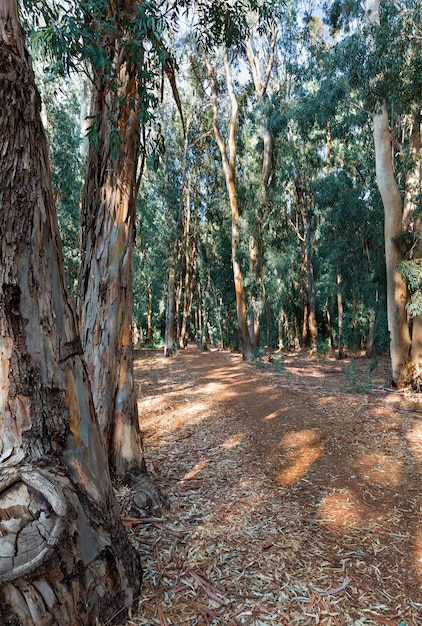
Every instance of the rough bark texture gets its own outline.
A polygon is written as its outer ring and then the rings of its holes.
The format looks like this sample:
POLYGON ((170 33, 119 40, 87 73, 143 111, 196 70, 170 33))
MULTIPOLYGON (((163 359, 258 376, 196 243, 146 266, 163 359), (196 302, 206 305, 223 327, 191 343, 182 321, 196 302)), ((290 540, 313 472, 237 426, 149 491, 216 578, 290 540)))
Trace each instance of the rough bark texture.
POLYGON ((59 237, 53 202, 46 142, 40 118, 40 103, 14 0, 0 0, 0 169, 1 173, 0 198, 0 506, 0 623, 5 624, 67 626, 95 624, 97 618, 107 619, 131 602, 140 585, 140 566, 122 527, 109 476, 106 452, 95 415, 76 319, 65 284, 59 237))
MULTIPOLYGON (((90 143, 82 203, 82 261, 78 293, 82 341, 96 410, 108 452, 111 471, 121 477, 144 472, 144 464, 133 373, 132 333, 133 273, 134 239, 135 235, 136 173, 139 149, 138 88, 136 68, 126 61, 124 47, 124 33, 110 28, 109 39, 103 44, 114 52, 112 73, 116 78, 115 83, 106 80, 102 73, 96 71, 90 115, 98 126, 94 131, 97 141, 90 143)), ((117 2, 124 17, 134 10, 136 2, 117 2)), ((110 17, 116 8, 110 5, 110 17)))

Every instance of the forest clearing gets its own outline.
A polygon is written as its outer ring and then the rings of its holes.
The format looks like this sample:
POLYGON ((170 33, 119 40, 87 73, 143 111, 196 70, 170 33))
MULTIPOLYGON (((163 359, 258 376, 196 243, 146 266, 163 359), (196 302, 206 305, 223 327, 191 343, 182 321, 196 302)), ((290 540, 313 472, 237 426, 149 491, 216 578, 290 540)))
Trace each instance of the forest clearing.
POLYGON ((159 351, 140 351, 134 364, 140 388, 139 408, 148 469, 169 500, 170 508, 148 523, 122 518, 142 556, 144 575, 140 602, 126 626, 155 625, 246 625, 250 626, 304 624, 415 626, 422 622, 422 568, 421 491, 422 454, 421 401, 416 395, 388 390, 389 361, 381 356, 375 367, 367 358, 337 360, 296 353, 280 355, 278 362, 245 363, 237 353, 204 351, 191 347, 168 360, 159 351))

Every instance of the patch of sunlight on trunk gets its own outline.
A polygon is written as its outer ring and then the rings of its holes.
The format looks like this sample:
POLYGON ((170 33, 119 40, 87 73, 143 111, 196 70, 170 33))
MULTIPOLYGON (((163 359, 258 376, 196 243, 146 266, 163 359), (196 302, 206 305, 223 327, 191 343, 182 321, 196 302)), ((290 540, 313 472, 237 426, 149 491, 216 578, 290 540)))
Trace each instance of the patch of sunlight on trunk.
POLYGON ((324 453, 324 449, 317 431, 311 430, 301 430, 303 431, 292 432, 285 435, 278 446, 285 450, 281 455, 284 459, 282 468, 276 472, 275 479, 278 484, 284 487, 288 487, 293 485, 302 478, 317 460, 322 457, 324 453))

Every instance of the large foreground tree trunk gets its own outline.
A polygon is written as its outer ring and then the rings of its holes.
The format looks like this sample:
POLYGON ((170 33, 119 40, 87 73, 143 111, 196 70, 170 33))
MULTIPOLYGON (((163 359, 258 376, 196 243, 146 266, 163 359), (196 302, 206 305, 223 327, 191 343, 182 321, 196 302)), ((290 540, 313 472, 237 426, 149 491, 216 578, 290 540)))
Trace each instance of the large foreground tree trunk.
POLYGON ((106 620, 132 602, 139 588, 141 572, 138 559, 130 545, 121 523, 109 476, 106 452, 96 418, 75 316, 65 284, 58 230, 53 204, 47 148, 40 118, 40 101, 17 13, 16 0, 0 0, 0 172, 0 231, 1 253, 0 276, 0 580, 0 624, 27 626, 56 626, 95 625, 98 619, 106 620))

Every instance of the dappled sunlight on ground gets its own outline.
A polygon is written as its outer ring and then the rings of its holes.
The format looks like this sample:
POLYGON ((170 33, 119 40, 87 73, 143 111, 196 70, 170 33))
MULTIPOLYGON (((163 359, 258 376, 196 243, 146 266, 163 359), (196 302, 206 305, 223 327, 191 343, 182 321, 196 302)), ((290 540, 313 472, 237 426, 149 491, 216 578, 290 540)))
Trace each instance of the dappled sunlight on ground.
POLYGON ((356 469, 358 476, 362 479, 384 487, 397 487, 403 482, 403 467, 401 462, 386 455, 378 452, 360 456, 356 461, 356 469))
POLYGON ((422 423, 416 423, 413 427, 407 434, 407 439, 412 452, 419 461, 422 462, 422 423))
POLYGON ((240 444, 243 440, 245 437, 245 433, 238 433, 234 435, 225 440, 222 444, 220 444, 219 448, 228 450, 234 448, 240 444))
POLYGON ((228 352, 202 352, 192 347, 171 359, 146 354, 136 363, 141 389, 139 408, 148 468, 169 499, 171 509, 149 524, 131 522, 143 556, 144 584, 138 612, 126 626, 179 626, 183 624, 223 626, 303 626, 420 626, 422 622, 422 423, 419 399, 388 389, 389 371, 382 359, 367 387, 368 359, 356 360, 355 370, 365 383, 365 393, 346 392, 348 361, 322 360, 304 355, 286 355, 278 369, 257 367, 228 352))
POLYGON ((302 478, 313 464, 324 454, 324 449, 320 441, 319 435, 316 431, 310 430, 301 430, 303 431, 290 432, 285 435, 279 445, 280 449, 284 452, 281 458, 282 468, 275 471, 275 479, 278 484, 285 487, 292 485, 302 478))
POLYGON ((324 496, 318 508, 317 518, 321 523, 332 531, 336 533, 347 531, 358 527, 364 524, 365 520, 365 513, 364 508, 355 495, 351 490, 344 489, 344 490, 333 492, 324 496))
POLYGON ((210 460, 203 460, 205 461, 200 461, 196 463, 192 469, 186 473, 183 477, 179 479, 179 482, 183 482, 188 480, 196 476, 200 472, 208 465, 209 461, 210 460))

